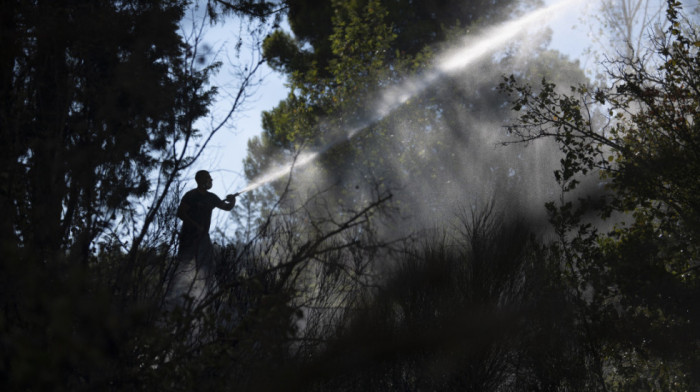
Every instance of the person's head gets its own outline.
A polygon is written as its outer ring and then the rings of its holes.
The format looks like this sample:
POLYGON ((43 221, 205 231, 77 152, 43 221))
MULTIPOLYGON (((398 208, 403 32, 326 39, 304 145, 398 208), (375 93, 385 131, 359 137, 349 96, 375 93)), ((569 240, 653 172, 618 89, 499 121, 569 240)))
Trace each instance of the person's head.
POLYGON ((195 175, 195 179, 199 188, 209 190, 207 189, 211 189, 212 185, 212 179, 209 172, 205 170, 199 170, 195 175))

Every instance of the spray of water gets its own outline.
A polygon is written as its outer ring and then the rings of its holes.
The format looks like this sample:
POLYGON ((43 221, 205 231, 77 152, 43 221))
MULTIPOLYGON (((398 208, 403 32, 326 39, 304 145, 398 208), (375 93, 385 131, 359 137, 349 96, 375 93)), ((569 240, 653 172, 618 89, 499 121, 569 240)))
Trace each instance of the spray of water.
POLYGON ((548 18, 554 18, 560 12, 582 0, 564 0, 554 4, 531 12, 519 18, 490 28, 475 37, 467 36, 457 48, 446 52, 439 56, 431 69, 419 78, 410 79, 399 85, 383 91, 375 105, 373 113, 349 127, 341 134, 345 135, 329 143, 321 149, 313 152, 299 154, 293 162, 265 173, 254 180, 236 194, 248 192, 268 183, 275 181, 286 176, 296 167, 302 167, 311 162, 331 148, 354 137, 359 132, 382 119, 433 84, 445 75, 450 75, 462 70, 482 59, 486 56, 514 41, 525 29, 548 18))

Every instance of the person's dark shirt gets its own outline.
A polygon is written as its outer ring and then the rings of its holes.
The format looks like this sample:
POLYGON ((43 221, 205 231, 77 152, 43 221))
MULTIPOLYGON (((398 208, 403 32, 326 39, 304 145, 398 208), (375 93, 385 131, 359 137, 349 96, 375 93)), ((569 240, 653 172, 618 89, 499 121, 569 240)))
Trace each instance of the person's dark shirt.
POLYGON ((203 228, 203 233, 199 233, 198 228, 188 221, 183 221, 181 235, 183 239, 193 239, 202 234, 208 233, 210 227, 212 212, 213 209, 222 202, 220 198, 213 193, 207 191, 203 192, 197 189, 193 189, 185 194, 180 203, 188 206, 187 215, 200 226, 203 228))

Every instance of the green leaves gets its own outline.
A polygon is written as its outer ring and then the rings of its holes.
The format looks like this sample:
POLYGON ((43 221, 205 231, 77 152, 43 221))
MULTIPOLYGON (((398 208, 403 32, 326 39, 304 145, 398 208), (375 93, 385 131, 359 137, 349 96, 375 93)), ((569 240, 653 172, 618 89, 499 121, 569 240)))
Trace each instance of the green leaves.
POLYGON ((678 2, 670 2, 668 17, 671 26, 663 40, 656 41, 656 70, 633 58, 622 58, 611 65, 613 84, 592 91, 586 86, 572 87, 570 95, 559 94, 551 83, 543 80, 539 92, 518 83, 512 77, 505 79, 501 89, 511 95, 514 108, 522 109, 518 122, 507 127, 514 136, 524 141, 550 137, 558 142, 564 157, 554 175, 561 188, 560 200, 546 205, 559 240, 556 245, 581 296, 587 303, 584 309, 587 318, 611 323, 610 327, 636 332, 624 338, 606 332, 594 337, 611 350, 622 355, 605 358, 610 367, 625 368, 630 374, 612 373, 607 381, 624 385, 672 385, 673 380, 682 385, 697 376, 693 350, 685 346, 700 339, 696 331, 688 335, 683 326, 695 322, 700 316, 691 298, 697 297, 699 281, 697 262, 700 256, 695 245, 700 239, 700 184, 700 130, 697 126, 700 103, 700 64, 697 60, 698 30, 681 20, 677 13, 678 2), (598 173, 609 191, 599 203, 580 197, 577 204, 569 199, 587 173, 598 173), (631 368, 645 366, 640 357, 622 365, 618 360, 631 352, 642 353, 655 363, 674 361, 674 365, 659 373, 637 372, 631 368), (616 214, 618 220, 611 232, 599 235, 583 217, 597 212, 604 220, 616 214), (586 294, 585 286, 591 287, 593 291, 586 294))

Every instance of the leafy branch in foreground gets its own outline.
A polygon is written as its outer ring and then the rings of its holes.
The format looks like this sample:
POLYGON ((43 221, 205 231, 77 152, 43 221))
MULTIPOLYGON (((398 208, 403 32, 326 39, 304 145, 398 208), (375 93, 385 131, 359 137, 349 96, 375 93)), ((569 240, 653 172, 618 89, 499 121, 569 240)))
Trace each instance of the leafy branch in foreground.
POLYGON ((601 342, 600 355, 605 364, 607 383, 632 388, 662 385, 670 389, 680 388, 686 383, 700 381, 696 351, 700 336, 689 328, 700 320, 700 310, 695 302, 700 282, 700 180, 700 130, 698 120, 700 109, 700 38, 696 25, 681 16, 679 2, 669 1, 667 13, 668 31, 652 40, 652 56, 645 59, 623 57, 607 64, 611 85, 594 89, 583 85, 572 88, 572 95, 558 93, 554 85, 543 80, 540 91, 518 83, 512 75, 502 83, 501 90, 511 94, 514 110, 523 112, 518 121, 508 127, 516 142, 527 142, 542 138, 554 138, 564 154, 561 168, 554 173, 563 193, 558 204, 548 203, 548 209, 560 239, 559 247, 565 272, 575 277, 573 284, 585 304, 592 335, 601 342), (599 184, 588 187, 585 192, 605 184, 606 194, 598 200, 584 199, 577 205, 565 198, 578 188, 583 175, 599 175, 599 184), (603 219, 614 220, 614 228, 608 234, 600 234, 588 218, 596 210, 603 219))

